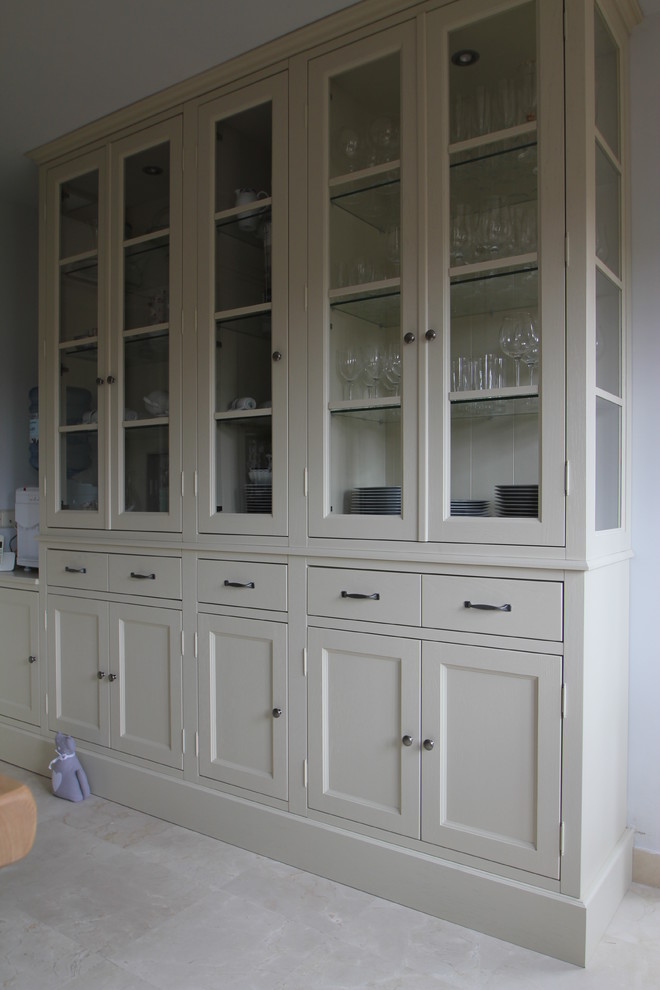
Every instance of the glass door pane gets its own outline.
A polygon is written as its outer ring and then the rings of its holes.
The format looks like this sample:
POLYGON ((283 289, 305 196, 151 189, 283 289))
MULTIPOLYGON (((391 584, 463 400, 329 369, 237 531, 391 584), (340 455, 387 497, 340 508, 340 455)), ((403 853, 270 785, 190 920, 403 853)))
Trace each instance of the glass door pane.
POLYGON ((95 168, 59 183, 59 244, 58 313, 59 325, 57 370, 59 457, 57 472, 59 483, 58 511, 97 513, 99 508, 98 410, 100 301, 99 293, 99 169, 95 168))
POLYGON ((116 274, 113 292, 113 324, 116 328, 113 370, 117 368, 117 381, 112 380, 114 497, 112 523, 117 528, 177 531, 181 526, 180 387, 182 230, 181 119, 176 117, 138 134, 127 137, 113 146, 116 197, 114 223, 116 274))
POLYGON ((538 244, 538 154, 536 26, 535 4, 527 3, 448 33, 451 129, 449 191, 450 209, 450 292, 451 516, 461 517, 539 518, 539 372, 542 330, 539 311, 538 244))
POLYGON ((169 243, 171 164, 170 141, 125 157, 123 165, 123 382, 124 404, 122 419, 124 479, 123 506, 125 512, 167 512, 169 508, 169 243))
POLYGON ((287 439, 286 383, 287 368, 286 341, 288 284, 287 269, 287 201, 286 76, 279 76, 207 104, 200 109, 200 213, 208 218, 200 227, 199 256, 200 270, 200 421, 202 447, 207 449, 200 459, 201 504, 200 528, 221 533, 285 535, 286 531, 287 439))
POLYGON ((620 109, 619 49, 598 8, 594 6, 595 96, 595 324, 595 453, 595 529, 599 531, 619 529, 622 524, 622 503, 624 379, 622 321, 623 272, 621 234, 621 191, 622 179, 620 109))
POLYGON ((401 276, 402 272, 401 119, 401 55, 398 51, 333 75, 329 78, 328 219, 327 323, 328 327, 327 384, 329 423, 329 477, 328 510, 331 515, 398 516, 403 515, 402 350, 401 276))

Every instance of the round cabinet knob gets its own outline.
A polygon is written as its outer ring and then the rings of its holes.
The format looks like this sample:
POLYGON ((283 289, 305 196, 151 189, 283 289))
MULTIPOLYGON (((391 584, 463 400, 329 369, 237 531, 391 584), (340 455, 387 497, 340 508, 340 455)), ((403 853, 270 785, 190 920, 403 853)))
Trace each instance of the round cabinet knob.
POLYGON ((408 344, 415 342, 416 338, 415 334, 411 332, 407 332, 404 336, 404 342, 408 344))
POLYGON ((110 375, 108 376, 107 377, 107 382, 108 384, 112 384, 116 382, 116 378, 114 376, 110 375))
POLYGON ((425 336, 428 341, 436 340, 437 336, 437 331, 431 328, 426 331, 426 332, 425 336))
POLYGON ((99 670, 97 676, 100 681, 106 677, 105 671, 99 670))
POLYGON ((425 750, 429 751, 433 750, 435 744, 433 739, 428 739, 428 738, 423 741, 423 746, 425 750))
POLYGON ((99 386, 103 385, 105 381, 102 377, 97 377, 96 380, 96 384, 99 386))
POLYGON ((280 718, 282 714, 282 709, 280 708, 273 708, 272 712, 273 718, 280 718))
POLYGON ((117 679, 118 675, 113 673, 109 673, 111 674, 108 674, 108 681, 113 682, 117 679))
POLYGON ((282 357, 282 353, 281 352, 277 350, 273 352, 272 356, 273 362, 277 362, 281 361, 282 357))
POLYGON ((407 747, 408 747, 412 746, 413 742, 413 737, 407 734, 402 737, 402 744, 407 747))
POLYGON ((30 664, 34 664, 36 661, 37 663, 37 657, 33 655, 31 655, 28 657, 28 661, 30 664))

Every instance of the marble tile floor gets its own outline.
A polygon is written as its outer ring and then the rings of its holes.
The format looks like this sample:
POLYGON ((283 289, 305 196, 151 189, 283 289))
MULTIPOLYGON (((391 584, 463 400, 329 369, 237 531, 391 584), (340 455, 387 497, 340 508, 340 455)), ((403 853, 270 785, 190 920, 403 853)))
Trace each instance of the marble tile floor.
POLYGON ((15 990, 353 990, 472 990, 479 987, 495 990, 657 990, 660 986, 660 889, 634 885, 618 911, 587 969, 582 969, 433 918, 266 859, 93 796, 77 805, 53 797, 48 779, 0 762, 0 770, 28 783, 39 807, 36 845, 24 860, 0 870, 0 987, 15 990))

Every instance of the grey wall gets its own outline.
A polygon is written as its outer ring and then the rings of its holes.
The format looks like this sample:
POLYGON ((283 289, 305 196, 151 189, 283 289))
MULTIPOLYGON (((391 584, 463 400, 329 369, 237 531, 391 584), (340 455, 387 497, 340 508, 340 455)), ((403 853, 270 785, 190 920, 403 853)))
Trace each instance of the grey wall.
POLYGON ((636 845, 660 854, 660 652, 660 641, 655 626, 660 604, 660 440, 660 189, 660 14, 653 15, 634 30, 632 42, 631 61, 632 106, 631 125, 633 198, 632 209, 633 235, 632 251, 633 271, 633 442, 632 447, 633 471, 632 517, 634 558, 631 571, 631 631, 629 737, 629 822, 637 829, 636 845))
POLYGON ((29 465, 29 405, 28 390, 37 384, 37 336, 38 316, 37 207, 7 202, 0 199, 0 509, 14 509, 16 487, 24 485, 37 485, 37 474, 29 465))

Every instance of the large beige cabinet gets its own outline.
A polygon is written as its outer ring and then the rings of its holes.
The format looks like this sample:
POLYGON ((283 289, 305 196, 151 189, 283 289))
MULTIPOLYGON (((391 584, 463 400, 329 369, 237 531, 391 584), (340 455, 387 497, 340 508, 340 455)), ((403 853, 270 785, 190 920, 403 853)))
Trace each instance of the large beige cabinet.
POLYGON ((635 0, 454 0, 364 0, 337 15, 35 151, 42 178, 40 403, 45 424, 39 609, 42 704, 19 727, 9 707, 16 680, 1 680, 0 739, 17 761, 37 765, 58 727, 75 735, 94 791, 237 844, 574 962, 584 963, 629 883, 633 833, 626 827, 628 497, 628 383, 627 34, 636 20, 635 0))

